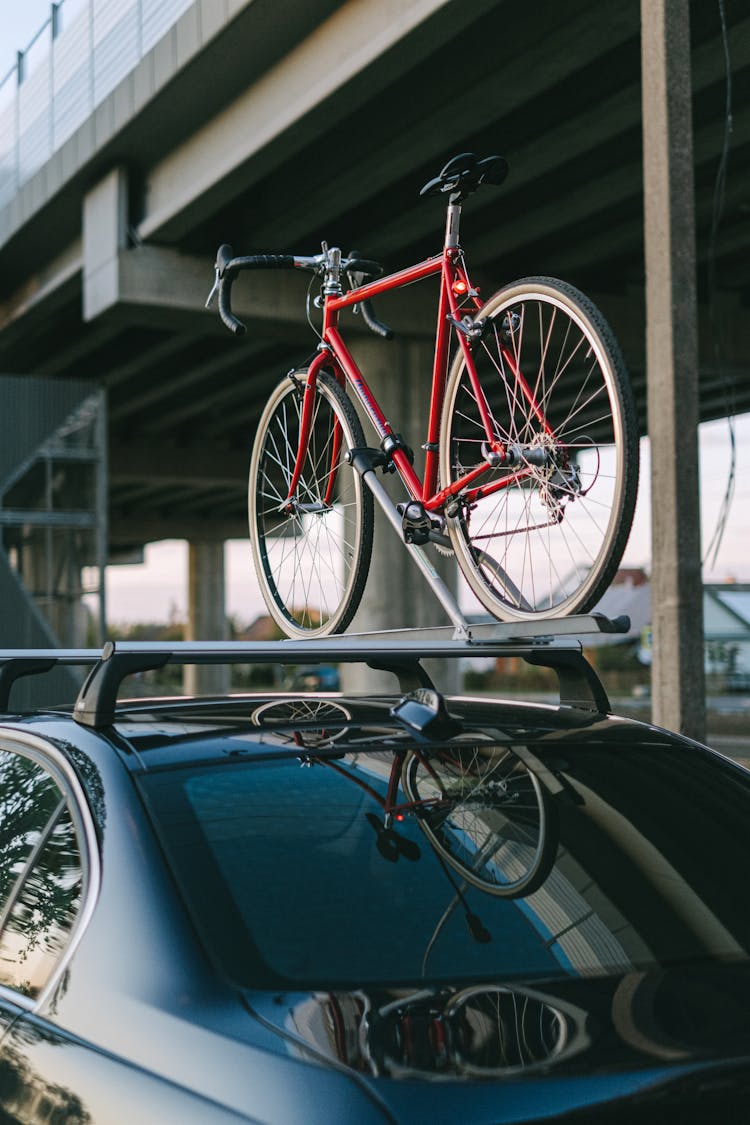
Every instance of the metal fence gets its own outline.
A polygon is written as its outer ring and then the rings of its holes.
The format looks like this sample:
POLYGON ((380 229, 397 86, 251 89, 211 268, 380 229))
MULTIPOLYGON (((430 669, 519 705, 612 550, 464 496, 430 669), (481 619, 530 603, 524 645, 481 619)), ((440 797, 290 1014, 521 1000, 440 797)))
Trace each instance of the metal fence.
POLYGON ((6 204, 22 186, 54 153, 192 4, 193 0, 61 0, 51 6, 51 15, 25 50, 18 52, 17 62, 0 81, 0 207, 6 204))

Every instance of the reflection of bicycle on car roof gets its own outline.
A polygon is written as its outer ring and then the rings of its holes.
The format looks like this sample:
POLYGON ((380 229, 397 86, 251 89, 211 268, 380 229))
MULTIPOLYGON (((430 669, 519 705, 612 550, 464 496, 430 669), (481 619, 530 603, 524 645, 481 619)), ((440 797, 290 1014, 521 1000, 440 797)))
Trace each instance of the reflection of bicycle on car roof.
MULTIPOLYGON (((539 778, 517 751, 482 732, 463 731, 449 716, 442 698, 434 691, 423 689, 401 700, 391 711, 411 736, 408 742, 384 735, 382 749, 392 749, 390 768, 366 753, 374 749, 371 735, 361 738, 362 751, 350 750, 357 738, 350 738, 348 753, 326 754, 354 724, 350 712, 336 701, 317 701, 287 700, 266 704, 252 719, 258 725, 274 724, 286 730, 290 742, 303 750, 305 763, 325 765, 358 786, 382 808, 382 818, 369 810, 365 815, 377 834, 377 849, 388 861, 419 859, 419 846, 398 831, 397 824, 413 816, 436 854, 468 883, 490 894, 506 897, 526 896, 539 887, 549 874, 556 850, 552 803, 539 778)), ((462 892, 451 879, 459 898, 462 892)))

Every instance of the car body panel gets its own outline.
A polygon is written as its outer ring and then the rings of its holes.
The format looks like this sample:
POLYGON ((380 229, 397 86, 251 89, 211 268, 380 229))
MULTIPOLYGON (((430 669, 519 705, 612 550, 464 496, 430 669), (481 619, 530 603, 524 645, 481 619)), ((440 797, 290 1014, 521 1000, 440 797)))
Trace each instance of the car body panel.
MULTIPOLYGON (((504 738, 534 763, 558 808, 560 841, 554 870, 535 893, 508 901, 463 888, 480 907, 503 971, 472 976, 465 965, 451 978, 348 982, 321 978, 311 986, 250 987, 230 975, 200 925, 147 796, 148 780, 223 772, 238 778, 270 761, 290 764, 302 779, 329 776, 313 766, 325 743, 338 762, 352 740, 358 756, 403 733, 390 714, 397 697, 362 699, 278 694, 210 703, 144 703, 123 707, 114 726, 98 732, 78 725, 65 713, 9 717, 0 725, 0 745, 12 745, 74 771, 80 788, 81 820, 102 875, 89 881, 83 919, 51 985, 33 1002, 0 987, 0 1109, 8 1120, 78 1122, 150 1120, 279 1122, 457 1121, 464 1125, 540 1120, 641 1106, 644 1113, 720 1088, 723 1099, 746 1097, 750 1061, 750 945, 742 887, 750 850, 750 774, 711 751, 651 726, 575 710, 462 699, 447 701, 455 720, 504 738), (525 960, 511 973, 508 956, 526 947, 525 960)), ((456 894, 433 864, 427 886, 435 888, 437 919, 456 894)), ((362 878, 409 869, 378 858, 374 839, 362 878)), ((395 940, 406 921, 396 914, 384 919, 395 940)), ((411 834, 430 852, 417 823, 411 834)))

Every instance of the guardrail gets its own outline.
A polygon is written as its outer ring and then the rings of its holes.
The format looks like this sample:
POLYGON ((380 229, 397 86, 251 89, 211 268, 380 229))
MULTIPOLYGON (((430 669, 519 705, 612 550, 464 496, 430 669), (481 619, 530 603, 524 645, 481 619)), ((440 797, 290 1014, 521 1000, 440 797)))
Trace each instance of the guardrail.
POLYGON ((62 0, 51 5, 50 16, 24 50, 18 50, 16 62, 0 81, 0 208, 8 203, 26 181, 53 155, 129 72, 169 30, 194 0, 62 0))

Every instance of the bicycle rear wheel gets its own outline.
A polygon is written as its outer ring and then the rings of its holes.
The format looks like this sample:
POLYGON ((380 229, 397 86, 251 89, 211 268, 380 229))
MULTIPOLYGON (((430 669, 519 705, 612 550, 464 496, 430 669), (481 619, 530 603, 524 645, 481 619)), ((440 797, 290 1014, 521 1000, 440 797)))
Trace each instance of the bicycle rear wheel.
POLYGON ((528 895, 538 888, 548 875, 556 853, 556 834, 553 830, 553 810, 538 779, 510 748, 480 741, 427 751, 412 751, 407 755, 402 770, 402 785, 410 801, 417 805, 418 824, 435 849, 467 882, 491 894, 508 898, 528 895))
POLYGON ((479 408, 486 404, 494 441, 511 453, 511 461, 489 470, 460 496, 448 520, 448 530, 461 571, 479 600, 490 613, 501 619, 528 619, 538 615, 553 617, 591 610, 612 580, 628 539, 635 506, 638 475, 638 436, 632 392, 620 350, 606 321, 594 305, 574 287, 551 278, 529 278, 511 284, 491 297, 475 318, 485 324, 484 334, 472 351, 484 403, 471 382, 463 355, 460 351, 449 374, 441 427, 440 461, 441 483, 446 486, 487 461, 486 433, 479 408))
POLYGON ((307 451, 295 496, 287 503, 299 443, 304 381, 287 377, 275 389, 261 417, 252 452, 249 477, 249 528, 251 547, 261 590, 271 616, 288 636, 298 638, 319 636, 343 631, 351 621, 363 593, 373 542, 373 502, 359 475, 343 462, 347 449, 365 444, 363 432, 353 407, 334 378, 322 372, 317 378, 313 417, 307 451))

